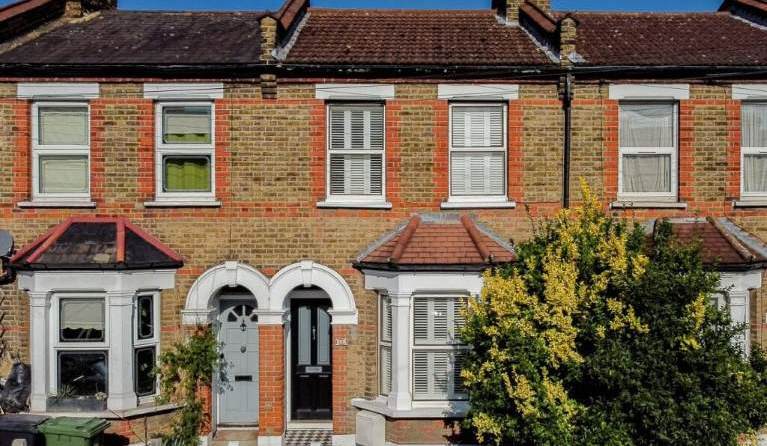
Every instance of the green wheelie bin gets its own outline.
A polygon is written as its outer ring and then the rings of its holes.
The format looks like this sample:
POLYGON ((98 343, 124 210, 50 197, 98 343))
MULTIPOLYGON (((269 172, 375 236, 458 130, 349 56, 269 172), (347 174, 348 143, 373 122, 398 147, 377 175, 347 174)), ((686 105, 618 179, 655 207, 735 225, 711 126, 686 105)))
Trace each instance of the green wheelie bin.
POLYGON ((86 418, 60 417, 51 419, 39 426, 38 429, 45 436, 46 446, 103 446, 103 433, 109 427, 110 423, 102 419, 96 418, 86 418))

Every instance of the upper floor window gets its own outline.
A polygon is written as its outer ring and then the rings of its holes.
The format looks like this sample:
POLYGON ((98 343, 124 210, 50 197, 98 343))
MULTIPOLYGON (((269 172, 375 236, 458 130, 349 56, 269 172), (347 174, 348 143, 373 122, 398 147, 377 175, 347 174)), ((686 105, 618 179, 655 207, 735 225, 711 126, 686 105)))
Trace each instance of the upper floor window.
POLYGON ((742 107, 741 122, 742 158, 741 162, 742 192, 743 197, 754 196, 764 197, 767 193, 767 103, 754 103, 743 102, 742 107))
POLYGON ((677 143, 678 139, 677 104, 673 102, 625 102, 620 104, 619 142, 620 146, 619 179, 619 198, 624 199, 649 200, 675 200, 677 195, 677 143))
POLYGON ((507 201, 506 185, 507 129, 506 108, 504 104, 452 104, 450 108, 450 201, 507 201))
POLYGON ((157 104, 156 145, 157 149, 156 162, 157 196, 158 200, 172 200, 189 201, 212 200, 215 194, 214 185, 215 160, 214 155, 215 144, 214 129, 214 111, 211 102, 179 103, 168 102, 157 104))
POLYGON ((412 349, 413 379, 413 400, 458 400, 467 398, 461 375, 461 368, 467 346, 460 341, 460 331, 464 324, 463 309, 467 300, 462 297, 413 297, 413 344, 412 349))
POLYGON ((385 143, 384 106, 380 104, 330 104, 328 108, 328 126, 327 201, 332 202, 381 202, 385 200, 385 143))
POLYGON ((33 120, 32 147, 33 151, 32 164, 32 189, 33 199, 38 201, 53 200, 83 200, 89 198, 90 183, 89 166, 90 145, 89 130, 89 107, 87 103, 65 102, 35 102, 32 108, 33 120))

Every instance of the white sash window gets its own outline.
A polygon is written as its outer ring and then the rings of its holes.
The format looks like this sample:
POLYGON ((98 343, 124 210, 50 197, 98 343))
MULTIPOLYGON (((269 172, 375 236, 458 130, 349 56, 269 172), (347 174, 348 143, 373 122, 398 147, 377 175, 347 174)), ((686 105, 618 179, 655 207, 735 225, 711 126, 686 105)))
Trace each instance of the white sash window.
POLYGON ((754 197, 767 197, 767 102, 743 102, 741 110, 741 192, 743 198, 754 197))
POLYGON ((33 150, 32 169, 32 186, 33 199, 37 201, 82 201, 90 198, 90 179, 89 160, 90 148, 89 108, 88 103, 78 102, 35 102, 32 107, 32 146, 33 150))
POLYGON ((450 201, 506 201, 507 130, 506 105, 497 104, 451 104, 450 112, 450 201))
POLYGON ((356 105, 330 104, 328 108, 328 152, 327 173, 328 181, 327 188, 328 202, 381 202, 385 200, 385 139, 384 106, 376 104, 356 105))
POLYGON ((678 139, 677 106, 675 102, 623 102, 620 106, 619 141, 620 147, 619 178, 619 198, 625 200, 656 200, 671 201, 676 200, 678 175, 677 162, 677 143, 678 139))
POLYGON ((413 386, 413 400, 459 400, 467 398, 460 373, 467 346, 460 341, 460 331, 464 325, 463 308, 466 302, 465 298, 457 297, 419 297, 413 297, 413 343, 412 348, 413 386))

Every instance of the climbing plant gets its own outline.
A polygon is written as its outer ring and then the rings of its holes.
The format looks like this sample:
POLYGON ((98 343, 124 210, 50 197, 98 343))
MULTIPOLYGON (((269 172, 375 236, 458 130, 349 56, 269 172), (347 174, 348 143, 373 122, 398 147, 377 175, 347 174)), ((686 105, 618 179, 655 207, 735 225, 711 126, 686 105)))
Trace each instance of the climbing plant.
POLYGON ((206 423, 205 405, 206 391, 211 382, 214 372, 220 368, 220 346, 210 327, 198 326, 193 334, 174 344, 166 351, 161 354, 155 372, 159 378, 160 394, 160 402, 177 402, 181 407, 179 413, 174 417, 171 429, 163 438, 163 443, 178 446, 197 446, 202 426, 206 423))

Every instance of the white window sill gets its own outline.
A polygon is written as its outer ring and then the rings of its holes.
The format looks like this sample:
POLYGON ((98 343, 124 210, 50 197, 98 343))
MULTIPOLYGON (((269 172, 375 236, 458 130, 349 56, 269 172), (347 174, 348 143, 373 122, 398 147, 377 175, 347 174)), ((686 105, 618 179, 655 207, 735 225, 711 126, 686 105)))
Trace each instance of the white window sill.
POLYGON ((31 414, 46 415, 51 415, 57 417, 95 418, 114 419, 121 419, 172 411, 178 409, 181 405, 174 403, 170 403, 161 405, 157 405, 150 403, 136 408, 123 410, 113 411, 109 410, 101 412, 30 412, 31 414))
POLYGON ((144 207, 149 208, 164 208, 185 207, 214 208, 221 207, 222 205, 221 201, 213 200, 187 201, 179 200, 159 200, 155 201, 143 202, 144 207))
POLYGON ((392 204, 389 202, 350 202, 328 201, 320 201, 315 205, 319 208, 338 208, 361 209, 378 209, 387 210, 392 208, 392 204))
POLYGON ((359 398, 355 398, 351 400, 351 405, 359 409, 365 410, 379 414, 389 418, 402 419, 445 419, 464 418, 468 412, 469 406, 468 401, 454 401, 456 402, 445 401, 445 405, 432 407, 413 407, 412 409, 404 410, 391 409, 387 405, 385 400, 370 400, 359 398))
POLYGON ((737 200, 733 201, 733 207, 738 208, 748 208, 763 207, 767 207, 767 198, 763 198, 759 199, 745 199, 737 200))
POLYGON ((18 208, 94 208, 98 205, 95 202, 87 200, 77 201, 69 201, 65 200, 55 201, 25 201, 17 203, 18 208))
POLYGON ((687 209, 687 203, 683 202, 669 201, 632 200, 634 201, 626 200, 618 200, 620 201, 615 201, 610 204, 610 209, 651 209, 649 208, 658 209, 687 209))
POLYGON ((512 201, 498 201, 496 202, 490 201, 462 202, 450 201, 442 202, 440 206, 442 210, 457 209, 511 209, 516 208, 516 202, 512 201))

